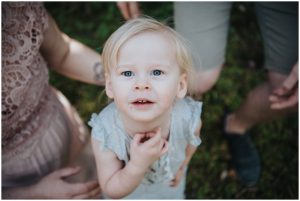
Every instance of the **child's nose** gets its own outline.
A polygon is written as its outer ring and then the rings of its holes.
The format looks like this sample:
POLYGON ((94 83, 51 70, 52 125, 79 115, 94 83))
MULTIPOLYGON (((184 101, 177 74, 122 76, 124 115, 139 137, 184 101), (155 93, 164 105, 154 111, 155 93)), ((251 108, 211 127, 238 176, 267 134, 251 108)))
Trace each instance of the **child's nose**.
POLYGON ((150 89, 150 85, 148 84, 136 84, 134 88, 136 90, 149 90, 150 89))
POLYGON ((134 88, 136 90, 150 90, 151 88, 151 87, 147 80, 143 79, 145 80, 140 80, 135 83, 134 88))

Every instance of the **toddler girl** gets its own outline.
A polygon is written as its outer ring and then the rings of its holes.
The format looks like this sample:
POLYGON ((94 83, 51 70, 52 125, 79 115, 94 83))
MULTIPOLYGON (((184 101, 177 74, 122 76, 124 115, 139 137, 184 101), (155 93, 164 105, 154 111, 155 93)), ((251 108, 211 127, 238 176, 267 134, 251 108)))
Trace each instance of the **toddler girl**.
POLYGON ((145 199, 183 199, 187 166, 196 148, 201 142, 199 137, 201 124, 200 116, 202 104, 186 96, 191 70, 191 57, 182 38, 172 29, 155 20, 146 18, 139 18, 127 22, 110 36, 103 50, 103 63, 106 74, 106 94, 113 100, 99 115, 93 114, 89 124, 92 128, 92 141, 97 167, 99 182, 105 196, 110 198, 145 199))

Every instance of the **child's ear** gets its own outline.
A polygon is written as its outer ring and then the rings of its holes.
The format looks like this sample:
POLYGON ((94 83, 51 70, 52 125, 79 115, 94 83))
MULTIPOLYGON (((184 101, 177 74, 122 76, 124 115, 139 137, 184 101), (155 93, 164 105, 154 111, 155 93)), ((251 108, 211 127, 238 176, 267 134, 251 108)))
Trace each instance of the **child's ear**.
POLYGON ((111 99, 113 99, 113 92, 112 88, 111 79, 109 74, 105 73, 105 89, 107 96, 111 99))
POLYGON ((188 74, 184 73, 180 75, 180 79, 179 81, 177 94, 177 98, 181 98, 185 97, 185 96, 187 92, 187 75, 188 74))

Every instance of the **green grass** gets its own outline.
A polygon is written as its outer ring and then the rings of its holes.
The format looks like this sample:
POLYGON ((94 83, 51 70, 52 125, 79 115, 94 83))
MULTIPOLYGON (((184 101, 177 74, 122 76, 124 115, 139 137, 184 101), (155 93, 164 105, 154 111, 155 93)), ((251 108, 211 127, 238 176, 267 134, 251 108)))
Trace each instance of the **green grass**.
MULTIPOLYGON (((236 109, 246 96, 249 91, 265 79, 265 72, 261 67, 263 63, 263 50, 261 38, 258 29, 252 3, 235 3, 233 7, 229 35, 226 59, 226 65, 216 86, 204 96, 204 103, 202 137, 203 142, 191 161, 187 181, 186 193, 188 199, 231 199, 235 198, 242 199, 298 199, 298 114, 272 122, 261 124, 252 129, 252 136, 260 153, 262 164, 261 179, 255 187, 247 188, 240 185, 232 174, 229 162, 230 158, 226 144, 221 135, 221 121, 224 108, 227 107, 232 110, 236 109), (223 178, 226 174, 230 176, 223 178)), ((74 3, 68 2, 46 2, 46 7, 55 19, 61 30, 76 39, 88 45, 97 51, 101 52, 104 42, 112 32, 118 28, 124 21, 114 2, 88 2, 84 3, 78 2, 74 3)), ((85 123, 89 120, 91 113, 100 111, 105 105, 106 97, 103 93, 103 87, 92 86, 71 80, 51 72, 50 82, 64 93, 79 112, 85 123)), ((159 3, 142 2, 141 8, 145 14, 160 20, 167 21, 172 27, 173 23, 173 2, 159 3)))

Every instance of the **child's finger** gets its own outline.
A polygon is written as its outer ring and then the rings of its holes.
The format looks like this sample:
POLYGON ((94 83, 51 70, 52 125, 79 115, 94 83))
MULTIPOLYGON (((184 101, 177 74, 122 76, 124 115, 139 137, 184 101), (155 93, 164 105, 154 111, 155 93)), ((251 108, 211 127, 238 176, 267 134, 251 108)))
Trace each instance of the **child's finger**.
POLYGON ((164 140, 164 145, 161 152, 161 156, 165 154, 168 150, 169 144, 167 140, 164 140))
POLYGON ((162 138, 159 143, 159 150, 162 150, 164 146, 165 142, 164 138, 163 140, 162 138))
POLYGON ((143 144, 145 144, 145 145, 150 147, 155 146, 159 143, 162 137, 161 134, 160 130, 162 129, 159 128, 155 135, 143 144))
POLYGON ((147 132, 146 135, 147 137, 151 138, 156 135, 156 134, 161 133, 161 128, 158 128, 153 131, 147 132))
POLYGON ((146 137, 151 138, 156 135, 156 131, 152 131, 154 132, 150 132, 146 133, 146 137))
POLYGON ((137 145, 135 146, 139 145, 141 140, 144 136, 144 134, 135 134, 132 141, 133 145, 137 145))

